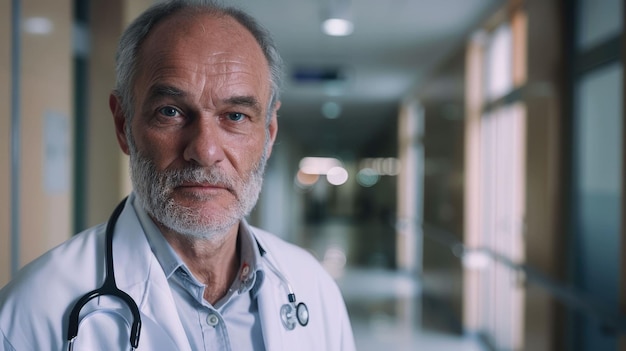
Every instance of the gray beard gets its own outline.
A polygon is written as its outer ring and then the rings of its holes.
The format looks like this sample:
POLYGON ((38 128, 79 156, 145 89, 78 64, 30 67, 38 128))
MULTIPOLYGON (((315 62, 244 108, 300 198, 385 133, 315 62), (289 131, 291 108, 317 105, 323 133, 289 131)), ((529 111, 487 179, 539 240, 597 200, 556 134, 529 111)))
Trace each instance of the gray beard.
MULTIPOLYGON (((258 199, 262 187, 264 170, 266 164, 269 144, 267 139, 262 156, 246 177, 230 176, 224 173, 217 167, 208 168, 190 164, 184 168, 159 171, 153 161, 137 150, 133 140, 128 140, 130 153, 130 175, 134 190, 138 199, 146 211, 152 218, 171 230, 184 236, 200 239, 217 240, 223 239, 228 230, 240 222, 254 207, 258 199), (174 188, 184 182, 193 182, 223 185, 232 192, 236 200, 224 213, 219 215, 215 214, 204 215, 195 208, 183 206, 175 202, 171 196, 174 188)), ((202 197, 198 195, 198 200, 209 200, 202 197)))

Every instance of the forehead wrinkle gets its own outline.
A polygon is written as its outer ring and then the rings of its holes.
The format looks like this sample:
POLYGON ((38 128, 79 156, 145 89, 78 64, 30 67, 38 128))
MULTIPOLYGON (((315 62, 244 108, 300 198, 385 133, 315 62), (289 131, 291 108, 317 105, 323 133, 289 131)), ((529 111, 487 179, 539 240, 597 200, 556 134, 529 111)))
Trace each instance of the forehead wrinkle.
POLYGON ((250 62, 246 62, 248 57, 241 54, 235 54, 235 56, 233 52, 222 51, 218 51, 220 52, 215 52, 208 56, 204 64, 213 65, 217 65, 224 70, 228 69, 233 70, 232 64, 239 71, 241 68, 251 66, 250 62))
POLYGON ((234 106, 246 106, 264 112, 265 108, 264 94, 257 96, 258 91, 250 91, 248 85, 242 90, 236 87, 249 80, 270 87, 270 73, 266 58, 252 35, 242 26, 231 18, 201 14, 188 17, 177 15, 156 26, 139 49, 139 56, 142 63, 139 70, 144 79, 154 84, 145 96, 149 98, 167 97, 186 98, 197 98, 212 106, 210 100, 234 106), (210 91, 219 86, 228 88, 232 94, 227 93, 219 97, 210 91), (229 74, 236 74, 242 79, 230 80, 229 74), (224 42, 225 36, 229 38, 227 46, 224 42), (252 100, 239 97, 253 97, 252 100))

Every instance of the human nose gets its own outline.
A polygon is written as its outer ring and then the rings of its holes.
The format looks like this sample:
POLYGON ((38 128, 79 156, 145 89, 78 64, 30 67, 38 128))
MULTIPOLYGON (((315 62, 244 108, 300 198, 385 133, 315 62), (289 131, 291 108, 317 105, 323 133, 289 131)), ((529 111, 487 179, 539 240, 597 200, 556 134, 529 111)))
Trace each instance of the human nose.
POLYGON ((184 159, 189 162, 192 162, 204 167, 211 166, 223 160, 224 156, 224 152, 221 141, 219 127, 210 121, 197 120, 197 122, 189 126, 189 138, 184 151, 184 159))

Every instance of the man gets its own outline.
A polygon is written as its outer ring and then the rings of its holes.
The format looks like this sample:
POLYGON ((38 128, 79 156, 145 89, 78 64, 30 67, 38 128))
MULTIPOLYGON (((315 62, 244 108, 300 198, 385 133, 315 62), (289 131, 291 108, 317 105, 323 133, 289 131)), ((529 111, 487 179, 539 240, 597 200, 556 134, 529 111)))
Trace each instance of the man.
POLYGON ((49 252, 26 267, 0 293, 0 350, 123 350, 136 342, 130 324, 141 319, 138 350, 313 350, 318 351, 355 350, 346 309, 337 286, 314 259, 304 251, 247 224, 244 218, 255 204, 261 187, 263 170, 276 136, 281 61, 268 34, 244 13, 208 2, 173 1, 153 6, 130 25, 121 38, 117 59, 117 86, 109 99, 119 146, 129 155, 134 192, 108 223, 113 235, 107 236, 104 224, 91 228, 49 252), (80 301, 82 296, 101 286, 110 267, 105 289, 80 301), (110 294, 116 287, 128 294, 127 300, 110 294), (105 243, 112 237, 111 253, 105 243), (136 303, 137 315, 132 314, 136 303))

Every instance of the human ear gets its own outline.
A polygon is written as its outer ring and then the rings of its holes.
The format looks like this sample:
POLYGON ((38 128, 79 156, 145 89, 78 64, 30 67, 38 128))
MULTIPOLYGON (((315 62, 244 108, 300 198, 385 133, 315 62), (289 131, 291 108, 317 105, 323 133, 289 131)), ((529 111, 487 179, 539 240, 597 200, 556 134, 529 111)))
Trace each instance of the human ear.
POLYGON ((115 93, 111 93, 109 99, 109 106, 113 116, 115 126, 115 130, 118 143, 121 149, 125 154, 129 155, 129 150, 128 141, 126 133, 126 126, 127 120, 122 108, 121 103, 118 97, 115 93))

